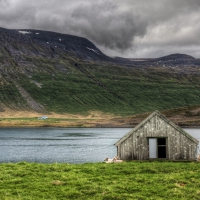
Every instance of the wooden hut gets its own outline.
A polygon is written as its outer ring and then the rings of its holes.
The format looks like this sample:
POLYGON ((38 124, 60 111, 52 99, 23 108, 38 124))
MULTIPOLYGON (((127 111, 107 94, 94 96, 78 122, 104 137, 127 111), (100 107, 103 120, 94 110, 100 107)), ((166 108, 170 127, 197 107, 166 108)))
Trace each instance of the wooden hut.
POLYGON ((199 141, 194 138, 189 134, 179 127, 170 121, 157 111, 153 113, 118 141, 114 144, 117 148, 117 155, 120 159, 125 160, 139 160, 156 159, 179 160, 196 160, 198 152, 198 145, 199 141))

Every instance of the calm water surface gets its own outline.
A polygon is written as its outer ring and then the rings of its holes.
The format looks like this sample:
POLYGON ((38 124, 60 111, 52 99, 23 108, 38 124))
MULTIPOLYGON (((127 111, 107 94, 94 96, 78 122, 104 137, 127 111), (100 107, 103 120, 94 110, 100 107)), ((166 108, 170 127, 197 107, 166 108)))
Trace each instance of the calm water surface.
POLYGON ((131 129, 123 128, 114 129, 112 128, 2 128, 0 131, 0 162, 14 162, 23 161, 36 162, 49 163, 58 162, 77 163, 94 162, 103 161, 107 157, 113 158, 116 154, 116 148, 113 144, 131 129))
MULTIPOLYGON (((113 144, 129 131, 132 129, 130 128, 0 128, 0 162, 17 162, 21 161, 36 162, 48 163, 61 162, 74 163, 97 162, 102 162, 106 157, 113 158, 116 154, 116 148, 113 144)), ((194 137, 200 141, 200 129, 184 129, 194 137)))

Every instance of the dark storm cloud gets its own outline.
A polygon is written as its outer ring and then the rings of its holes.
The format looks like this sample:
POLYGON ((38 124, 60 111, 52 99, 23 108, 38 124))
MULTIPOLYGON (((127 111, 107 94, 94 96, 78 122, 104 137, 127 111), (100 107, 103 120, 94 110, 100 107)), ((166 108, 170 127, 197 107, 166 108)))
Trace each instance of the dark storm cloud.
POLYGON ((110 55, 118 55, 132 57, 136 56, 141 57, 152 57, 161 56, 164 54, 179 52, 184 54, 188 52, 194 56, 200 57, 200 38, 199 34, 200 30, 200 1, 198 0, 135 0, 126 0, 122 1, 118 0, 113 1, 109 0, 78 0, 74 1, 70 0, 36 0, 32 1, 20 0, 0 0, 0 26, 7 28, 16 28, 20 29, 24 28, 39 29, 59 32, 77 35, 88 38, 104 51, 110 55))
POLYGON ((132 42, 135 36, 142 36, 146 33, 147 22, 139 19, 141 17, 136 13, 132 12, 131 10, 121 11, 119 6, 112 3, 100 2, 102 3, 93 3, 90 5, 77 7, 72 13, 72 17, 76 23, 76 26, 74 26, 74 30, 75 30, 81 35, 87 36, 91 39, 99 44, 103 44, 106 47, 113 49, 118 49, 125 50, 132 47, 132 42))

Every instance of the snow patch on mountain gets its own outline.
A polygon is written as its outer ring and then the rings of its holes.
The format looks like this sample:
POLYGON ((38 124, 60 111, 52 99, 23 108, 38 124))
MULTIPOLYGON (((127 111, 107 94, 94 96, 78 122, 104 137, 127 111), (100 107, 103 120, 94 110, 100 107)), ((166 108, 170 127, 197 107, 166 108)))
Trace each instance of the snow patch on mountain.
POLYGON ((99 54, 98 51, 88 47, 86 47, 87 49, 93 51, 97 54, 99 54))
POLYGON ((19 30, 18 32, 24 34, 30 34, 32 32, 24 31, 19 30))

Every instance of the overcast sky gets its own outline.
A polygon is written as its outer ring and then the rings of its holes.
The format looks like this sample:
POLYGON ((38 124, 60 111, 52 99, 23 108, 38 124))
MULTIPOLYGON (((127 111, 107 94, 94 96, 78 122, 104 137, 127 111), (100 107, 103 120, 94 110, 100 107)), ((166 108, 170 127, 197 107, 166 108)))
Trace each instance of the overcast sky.
POLYGON ((0 0, 0 27, 16 29, 36 29, 53 31, 85 37, 91 41, 101 50, 106 54, 110 56, 117 56, 137 58, 144 57, 157 57, 167 55, 173 53, 185 53, 200 59, 200 0, 34 0, 30 1, 26 0, 0 0))

